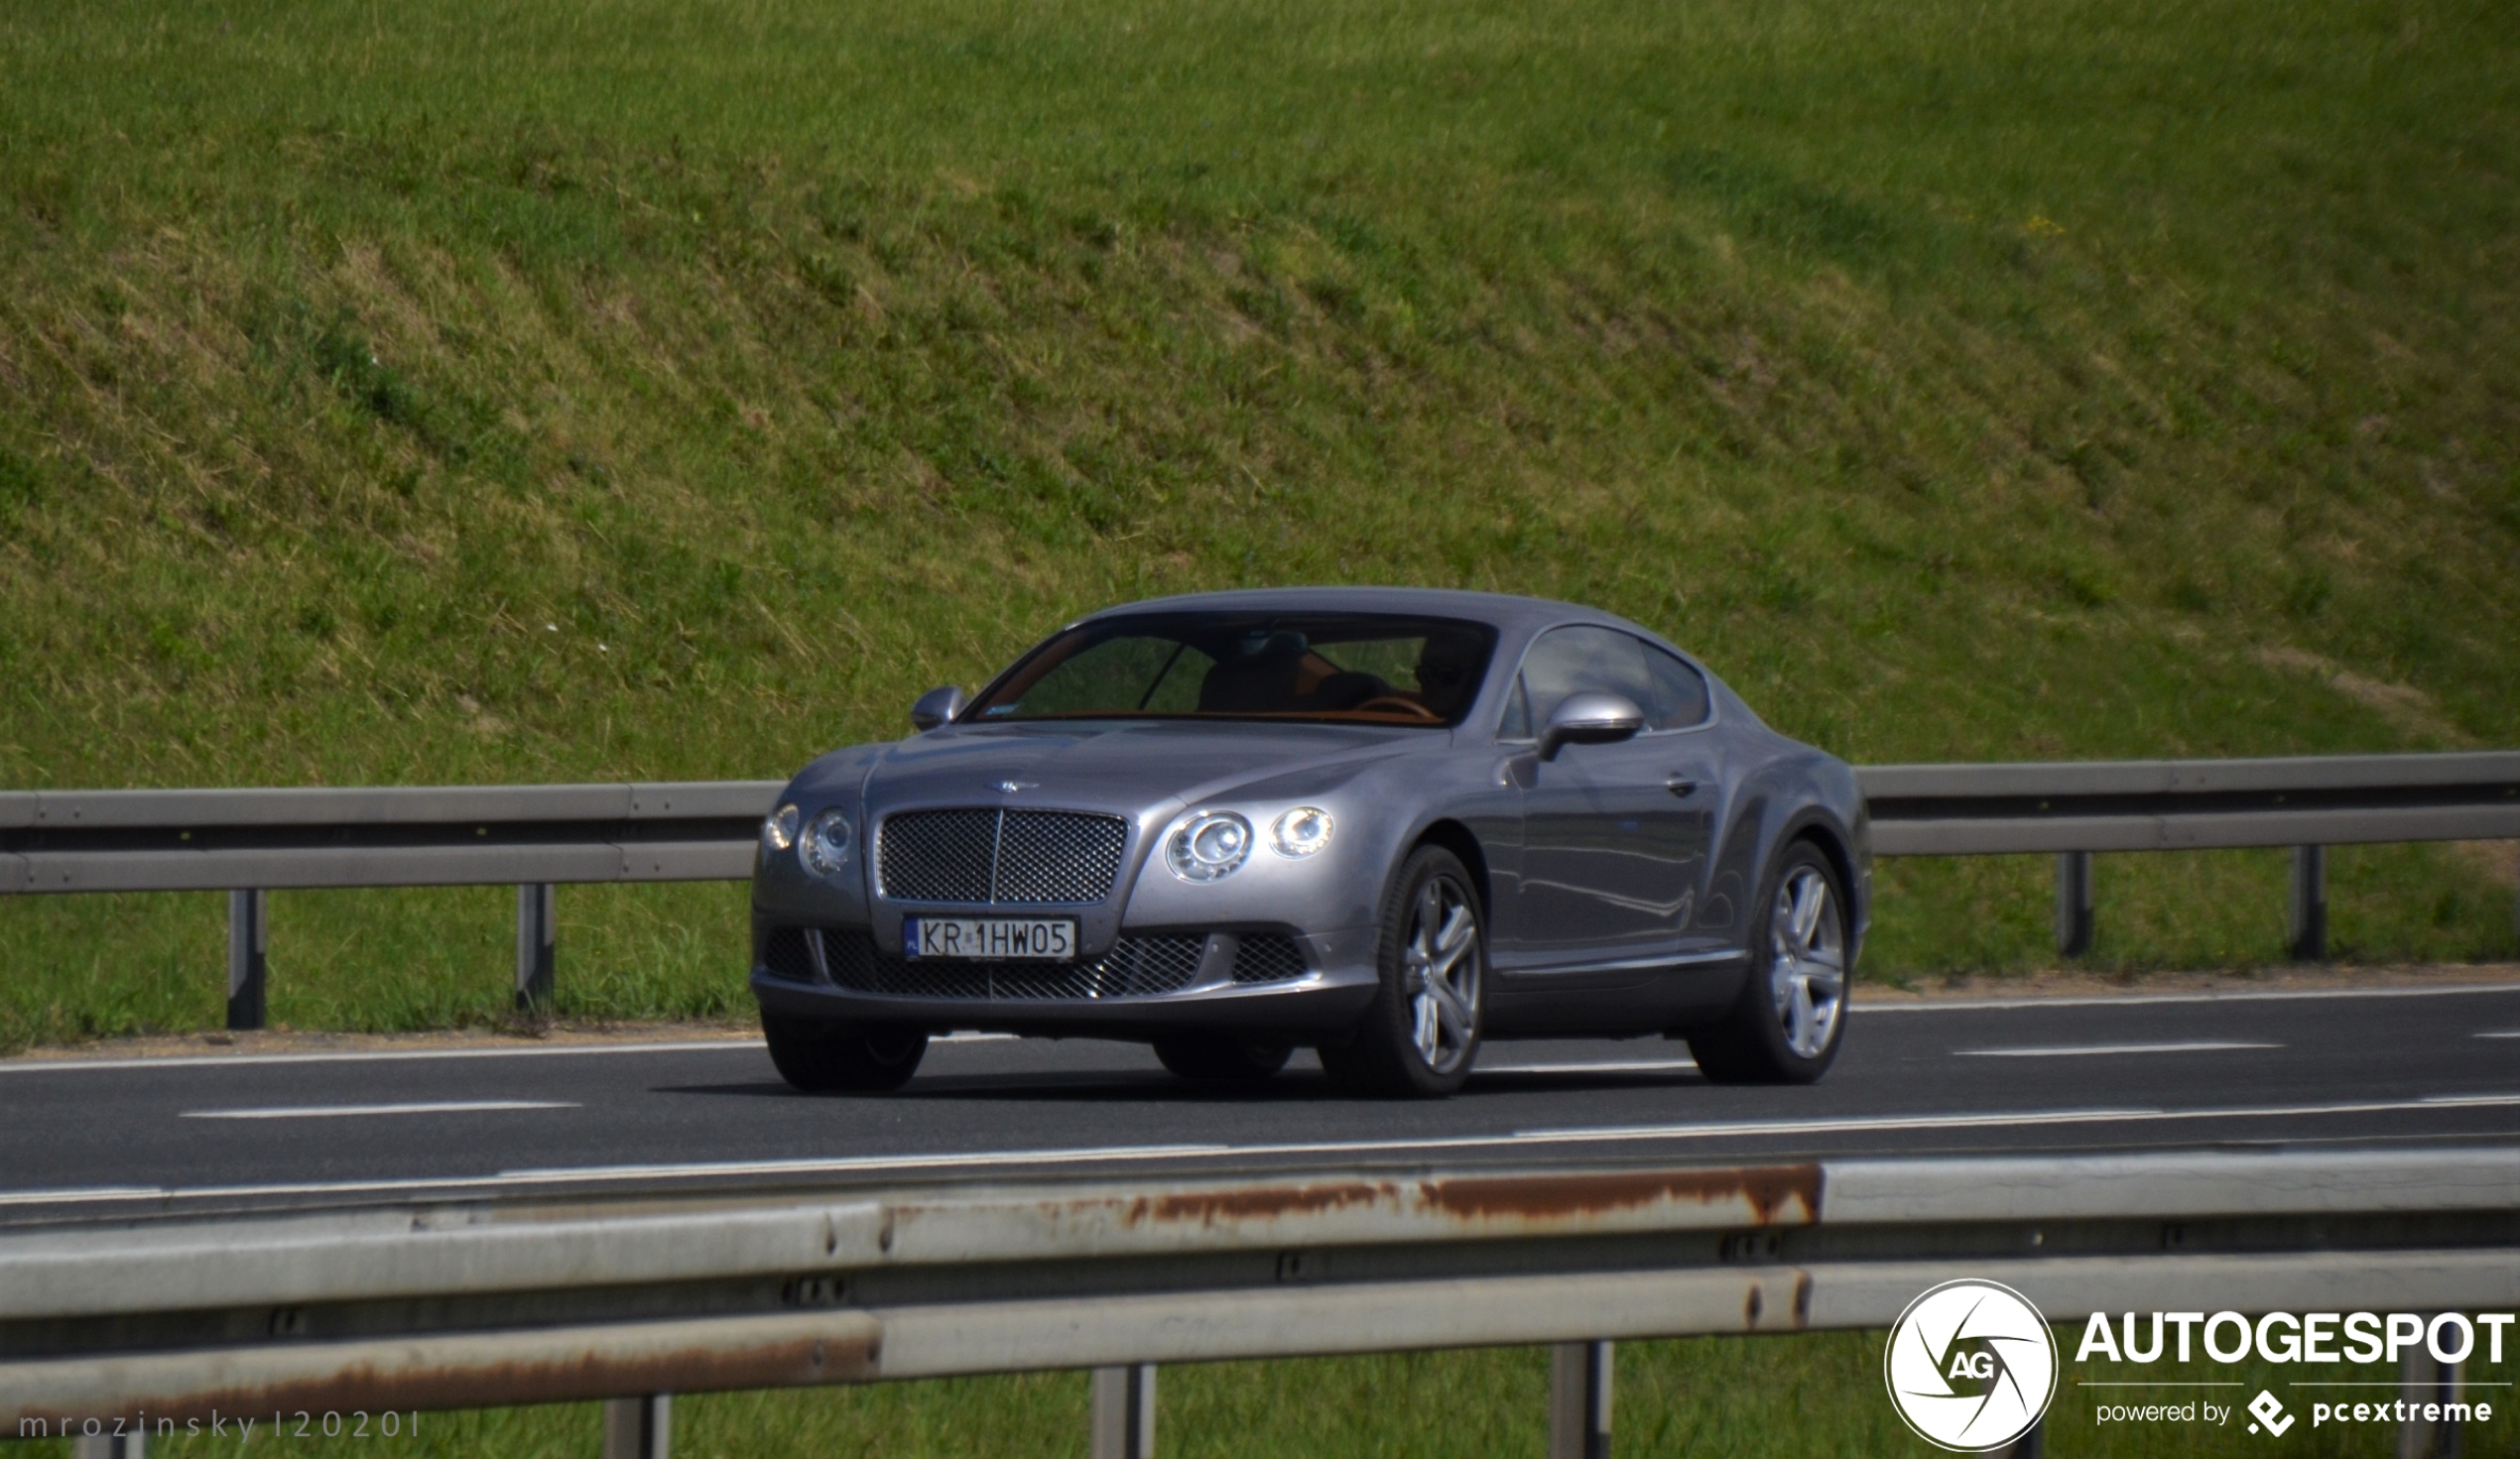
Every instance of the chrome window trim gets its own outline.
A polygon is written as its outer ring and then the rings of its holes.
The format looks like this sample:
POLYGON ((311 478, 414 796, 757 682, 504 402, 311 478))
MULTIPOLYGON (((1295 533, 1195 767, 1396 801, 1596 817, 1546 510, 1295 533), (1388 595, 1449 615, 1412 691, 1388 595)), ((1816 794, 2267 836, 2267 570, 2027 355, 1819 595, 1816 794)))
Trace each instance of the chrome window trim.
POLYGON ((1548 636, 1565 628, 1591 627, 1623 634, 1648 647, 1669 653, 1701 676, 1707 684, 1707 713, 1703 719, 1689 726, 1641 731, 1635 738, 1642 739, 1699 733, 1715 727, 1721 722, 1720 698, 1714 691, 1716 680, 1709 670, 1688 654, 1621 625, 1581 619, 1572 619, 1550 624, 1531 635, 1515 662, 1495 713, 1489 736, 1492 743, 1503 745, 1536 745, 1538 736, 1511 737, 1504 734, 1502 725, 1530 653, 1548 636))

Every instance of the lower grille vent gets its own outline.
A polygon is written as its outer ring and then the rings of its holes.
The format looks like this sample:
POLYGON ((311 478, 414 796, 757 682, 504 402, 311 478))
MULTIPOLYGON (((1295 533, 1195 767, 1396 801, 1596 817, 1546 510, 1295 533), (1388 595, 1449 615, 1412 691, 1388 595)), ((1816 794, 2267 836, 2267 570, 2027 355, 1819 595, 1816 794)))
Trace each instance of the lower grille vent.
POLYGON ((1232 966, 1232 979, 1237 985, 1285 981, 1303 977, 1307 970, 1301 951, 1293 938, 1283 933, 1243 934, 1232 966))
POLYGON ((797 927, 780 927, 772 930, 764 940, 759 962, 773 976, 797 982, 813 982, 816 976, 805 932, 797 927))

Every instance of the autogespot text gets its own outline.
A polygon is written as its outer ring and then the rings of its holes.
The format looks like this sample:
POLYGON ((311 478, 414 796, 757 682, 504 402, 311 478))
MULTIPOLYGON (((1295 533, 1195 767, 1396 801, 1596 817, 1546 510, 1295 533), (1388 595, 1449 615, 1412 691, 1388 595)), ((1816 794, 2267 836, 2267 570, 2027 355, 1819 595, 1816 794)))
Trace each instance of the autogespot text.
MULTIPOLYGON (((2074 1361, 2141 1366, 2162 1361, 2235 1364, 2254 1358, 2269 1365, 2396 1365, 2420 1350, 2445 1372, 2471 1363, 2497 1368, 2502 1362, 2505 1335, 2516 1319, 2514 1313, 2270 1312, 2253 1319, 2239 1312, 2093 1313, 2087 1321, 2074 1361)), ((2433 1423, 2481 1424, 2492 1420, 2495 1395, 2470 1396, 2445 1379, 2429 1394, 2379 1398, 2322 1395, 2307 1403, 2313 1429, 2332 1423, 2433 1423)), ((2234 1406, 2200 1398, 2162 1401, 2111 1401, 2094 1404, 2094 1421, 2101 1424, 2221 1424, 2231 1421, 2234 1406)), ((2297 1420, 2281 1399, 2264 1392, 2243 1410, 2251 1431, 2280 1435, 2297 1420)), ((2286 1387, 2322 1387, 2314 1381, 2286 1387)))

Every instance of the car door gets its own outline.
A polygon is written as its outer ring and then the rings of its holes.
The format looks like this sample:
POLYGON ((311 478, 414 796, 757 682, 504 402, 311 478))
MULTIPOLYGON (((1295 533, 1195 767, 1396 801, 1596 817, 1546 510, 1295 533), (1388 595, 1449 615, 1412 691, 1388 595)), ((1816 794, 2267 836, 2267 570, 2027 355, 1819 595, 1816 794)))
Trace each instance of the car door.
POLYGON ((1709 904, 1707 883, 1724 783, 1708 681, 1694 666, 1652 643, 1642 645, 1655 697, 1646 707, 1647 728, 1636 743, 1652 747, 1664 790, 1673 799, 1668 811, 1685 821, 1674 837, 1684 849, 1682 907, 1678 918, 1679 947, 1684 962, 1720 959, 1736 949, 1739 938, 1728 909, 1709 904))
POLYGON ((1671 737, 1651 730, 1671 691, 1658 685, 1647 646, 1630 634, 1602 627, 1573 626, 1551 631, 1536 641, 1522 666, 1519 700, 1507 727, 1529 737, 1567 694, 1588 690, 1616 693, 1635 701, 1648 717, 1649 732, 1621 743, 1566 746, 1555 760, 1519 765, 1524 848, 1514 915, 1499 939, 1499 968, 1514 977, 1575 980, 1587 987, 1633 984, 1674 959, 1702 875, 1709 837, 1710 769, 1676 753, 1671 737))

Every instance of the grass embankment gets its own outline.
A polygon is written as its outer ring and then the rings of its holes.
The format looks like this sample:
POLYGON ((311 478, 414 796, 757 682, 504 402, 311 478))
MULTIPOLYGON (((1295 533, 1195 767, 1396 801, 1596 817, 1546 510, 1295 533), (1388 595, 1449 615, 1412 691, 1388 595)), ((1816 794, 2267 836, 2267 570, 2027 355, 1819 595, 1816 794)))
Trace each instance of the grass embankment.
MULTIPOLYGON (((1452 583, 1568 596, 1626 612, 1701 650, 1778 725, 1860 761, 2367 751, 2511 744, 2520 703, 2520 350, 2513 300, 2520 31, 2496 4, 2091 0, 2056 5, 1243 3, 523 6, 454 0, 424 8, 315 3, 15 7, 0 35, 0 785, 72 787, 777 776, 827 745, 892 733, 919 688, 974 679, 1063 615, 1152 591, 1309 579, 1452 583)), ((274 1017, 304 1026, 406 1028, 497 1016, 509 903, 490 892, 282 897, 275 912, 274 1017)), ((217 1020, 216 899, 15 900, 0 908, 0 1045, 217 1020)), ((596 1017, 711 1014, 740 1007, 738 890, 566 895, 563 1006, 596 1017)), ((2280 955, 2281 860, 2238 855, 2104 862, 2099 966, 2245 965, 2280 955)), ((2340 852, 2333 922, 2344 957, 2461 959, 2509 950, 2513 865, 2456 850, 2340 852)), ((2037 861, 1891 864, 1873 974, 2031 966, 2046 955, 2046 867, 2037 861)))

